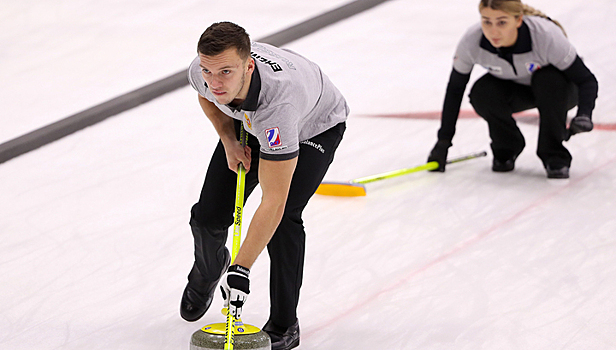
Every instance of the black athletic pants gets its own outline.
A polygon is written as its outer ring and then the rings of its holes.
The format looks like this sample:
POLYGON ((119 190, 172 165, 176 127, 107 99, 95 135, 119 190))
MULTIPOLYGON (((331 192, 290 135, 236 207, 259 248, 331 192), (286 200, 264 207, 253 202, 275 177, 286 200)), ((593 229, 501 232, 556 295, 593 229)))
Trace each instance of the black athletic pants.
POLYGON ((562 145, 566 134, 566 125, 567 111, 577 105, 577 86, 568 80, 562 72, 552 66, 547 66, 535 72, 532 77, 531 86, 522 85, 509 80, 499 79, 490 74, 486 74, 475 83, 470 94, 470 101, 475 110, 488 124, 492 150, 495 158, 504 161, 520 154, 525 146, 524 138, 511 114, 537 107, 539 111, 539 132, 537 154, 545 166, 550 165, 554 167, 570 166, 571 160, 571 153, 562 145))
MULTIPOLYGON (((333 159, 334 155, 346 128, 345 123, 341 123, 301 144, 296 168, 293 176, 283 217, 267 248, 270 258, 270 321, 281 327, 289 327, 295 323, 297 316, 296 312, 303 275, 305 244, 305 235, 302 217, 302 212, 319 185, 333 159)), ((192 270, 188 277, 189 285, 203 293, 214 288, 222 274, 229 253, 225 245, 227 238, 228 228, 232 225, 235 202, 236 174, 228 168, 226 156, 220 140, 211 159, 199 201, 192 208, 190 222, 195 242, 195 262, 192 270)), ((258 184, 259 144, 255 137, 249 134, 248 143, 252 151, 251 170, 246 174, 245 197, 246 199, 258 184)), ((239 121, 235 128, 239 131, 239 121)))

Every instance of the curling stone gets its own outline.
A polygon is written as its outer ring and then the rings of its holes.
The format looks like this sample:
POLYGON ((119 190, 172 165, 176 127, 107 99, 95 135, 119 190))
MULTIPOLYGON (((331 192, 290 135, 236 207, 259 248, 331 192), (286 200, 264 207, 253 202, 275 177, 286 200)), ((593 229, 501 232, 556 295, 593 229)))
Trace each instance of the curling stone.
MULTIPOLYGON (((234 350, 271 350, 271 341, 269 335, 255 326, 244 324, 240 321, 236 321, 235 326, 234 344, 233 347, 234 350)), ((190 344, 190 350, 220 350, 224 349, 226 323, 215 323, 207 325, 193 333, 190 344)))

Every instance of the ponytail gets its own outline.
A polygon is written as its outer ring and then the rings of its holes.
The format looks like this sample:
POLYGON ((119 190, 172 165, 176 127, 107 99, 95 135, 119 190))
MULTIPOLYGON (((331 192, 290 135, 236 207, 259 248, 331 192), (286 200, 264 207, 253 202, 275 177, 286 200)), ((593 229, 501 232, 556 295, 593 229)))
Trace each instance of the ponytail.
POLYGON ((567 36, 566 32, 564 28, 558 21, 551 18, 544 13, 528 5, 524 4, 522 4, 523 10, 523 14, 525 15, 542 17, 551 21, 554 23, 561 29, 565 36, 567 36))

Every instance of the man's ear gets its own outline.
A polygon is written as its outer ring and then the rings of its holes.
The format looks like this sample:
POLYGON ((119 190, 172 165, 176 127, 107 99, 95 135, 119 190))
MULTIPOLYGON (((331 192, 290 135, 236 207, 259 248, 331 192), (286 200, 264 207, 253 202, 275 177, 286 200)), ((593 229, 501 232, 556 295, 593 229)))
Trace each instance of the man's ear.
POLYGON ((255 68, 255 63, 253 58, 251 56, 248 60, 247 65, 247 73, 252 74, 255 68))

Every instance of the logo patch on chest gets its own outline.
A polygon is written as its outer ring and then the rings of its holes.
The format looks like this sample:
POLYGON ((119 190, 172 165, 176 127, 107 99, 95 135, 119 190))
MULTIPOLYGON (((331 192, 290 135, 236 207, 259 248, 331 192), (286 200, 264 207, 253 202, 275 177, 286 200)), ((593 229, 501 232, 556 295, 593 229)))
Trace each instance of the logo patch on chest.
POLYGON ((532 62, 527 62, 525 65, 528 72, 532 74, 533 73, 538 70, 542 68, 541 67, 538 63, 532 62))
POLYGON ((245 113, 244 115, 246 123, 246 124, 250 130, 251 128, 252 130, 252 125, 250 117, 245 113))
POLYGON ((490 73, 494 75, 501 75, 503 74, 503 70, 502 67, 498 66, 485 66, 484 68, 488 70, 489 72, 490 73))

